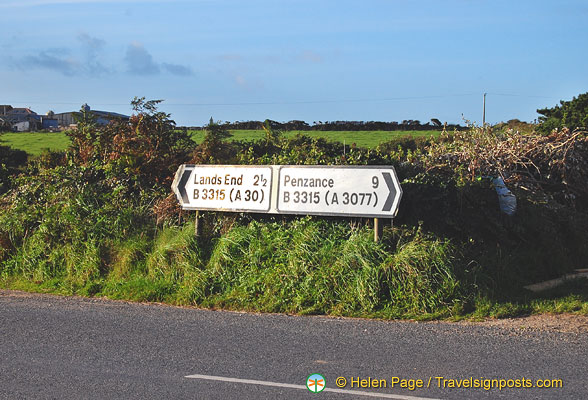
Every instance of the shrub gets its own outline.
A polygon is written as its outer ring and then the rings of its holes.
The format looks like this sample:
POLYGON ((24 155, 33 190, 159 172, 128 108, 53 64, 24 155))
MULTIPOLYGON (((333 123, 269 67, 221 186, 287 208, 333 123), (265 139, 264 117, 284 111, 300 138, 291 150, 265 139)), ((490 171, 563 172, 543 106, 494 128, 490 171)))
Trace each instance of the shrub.
POLYGON ((209 124, 205 127, 205 134, 203 142, 196 148, 192 157, 191 163, 198 164, 221 164, 226 163, 230 164, 238 151, 235 145, 225 141, 233 135, 227 130, 226 126, 216 122, 215 123, 211 117, 209 124))
POLYGON ((539 118, 540 124, 536 129, 543 134, 548 134, 555 129, 562 129, 564 126, 571 130, 579 128, 584 130, 588 129, 588 92, 575 97, 570 101, 561 100, 560 105, 550 108, 538 109, 537 112, 542 115, 539 118))
POLYGON ((93 162, 102 167, 115 179, 133 184, 139 189, 152 189, 156 187, 168 188, 178 165, 185 161, 196 145, 184 130, 175 130, 175 122, 170 119, 170 115, 156 110, 160 100, 151 100, 147 101, 143 98, 135 98, 131 103, 136 114, 132 115, 129 121, 114 121, 105 127, 97 127, 92 112, 82 109, 77 129, 68 133, 72 141, 71 151, 74 163, 88 165, 93 162))

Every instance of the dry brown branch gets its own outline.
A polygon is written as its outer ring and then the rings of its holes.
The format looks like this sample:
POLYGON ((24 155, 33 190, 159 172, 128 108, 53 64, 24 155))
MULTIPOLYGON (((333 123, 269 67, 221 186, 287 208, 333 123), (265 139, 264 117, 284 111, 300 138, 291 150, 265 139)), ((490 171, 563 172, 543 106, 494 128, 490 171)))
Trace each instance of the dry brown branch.
POLYGON ((433 143, 429 149, 430 159, 425 162, 426 169, 444 170, 448 173, 458 173, 466 167, 469 179, 473 179, 477 176, 501 176, 507 184, 519 187, 541 196, 547 195, 575 203, 578 198, 588 204, 588 136, 586 131, 576 131, 572 133, 566 129, 554 132, 550 136, 530 135, 522 135, 514 131, 495 133, 477 128, 473 128, 469 132, 456 134, 453 141, 433 143))

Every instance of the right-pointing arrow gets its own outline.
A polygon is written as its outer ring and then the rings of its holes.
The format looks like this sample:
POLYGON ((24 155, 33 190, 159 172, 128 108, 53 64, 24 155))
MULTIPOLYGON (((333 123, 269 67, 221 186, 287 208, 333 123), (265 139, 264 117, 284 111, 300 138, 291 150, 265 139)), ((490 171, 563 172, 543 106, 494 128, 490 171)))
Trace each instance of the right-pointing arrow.
POLYGON ((384 204, 382 211, 390 211, 392 207, 396 194, 396 190, 394 184, 391 174, 388 172, 382 172, 382 174, 390 192, 384 204))

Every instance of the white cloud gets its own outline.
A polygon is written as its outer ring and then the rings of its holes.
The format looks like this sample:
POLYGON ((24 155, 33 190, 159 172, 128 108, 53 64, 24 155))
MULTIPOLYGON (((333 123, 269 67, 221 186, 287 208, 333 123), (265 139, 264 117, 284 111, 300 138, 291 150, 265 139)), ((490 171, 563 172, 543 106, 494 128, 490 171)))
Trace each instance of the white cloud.
POLYGON ((128 68, 128 72, 138 75, 149 75, 158 74, 160 70, 159 66, 154 62, 152 56, 144 47, 141 43, 133 42, 127 48, 125 59, 128 68))
POLYGON ((103 65, 101 61, 100 53, 106 43, 104 40, 91 36, 86 33, 81 33, 76 37, 81 43, 85 53, 85 59, 86 57, 84 68, 90 75, 98 76, 110 71, 110 69, 103 65))
POLYGON ((192 71, 190 67, 185 66, 176 64, 166 63, 162 63, 161 65, 163 69, 174 75, 181 76, 188 76, 192 75, 192 71))
POLYGON ((127 66, 127 71, 132 74, 139 75, 152 75, 159 74, 163 68, 163 70, 171 74, 179 76, 189 76, 193 74, 192 69, 188 66, 169 63, 157 63, 152 56, 141 43, 133 42, 127 48, 125 59, 127 66))
POLYGON ((76 75, 80 68, 79 63, 70 58, 64 57, 63 51, 60 55, 50 51, 44 51, 36 55, 25 56, 16 63, 17 67, 23 70, 38 68, 47 69, 59 72, 67 76, 76 75))
POLYGON ((82 55, 66 47, 53 47, 41 49, 35 53, 26 55, 13 61, 13 65, 22 70, 41 69, 45 69, 59 72, 66 76, 73 76, 84 75, 92 77, 97 77, 112 71, 111 69, 102 64, 101 52, 106 42, 104 40, 91 36, 86 33, 79 33, 77 38, 81 45, 82 55))

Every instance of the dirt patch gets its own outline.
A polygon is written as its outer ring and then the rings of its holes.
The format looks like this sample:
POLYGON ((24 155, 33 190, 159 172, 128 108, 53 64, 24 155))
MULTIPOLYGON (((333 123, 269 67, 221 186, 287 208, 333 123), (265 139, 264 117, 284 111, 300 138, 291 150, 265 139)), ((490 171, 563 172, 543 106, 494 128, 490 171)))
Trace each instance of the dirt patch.
MULTIPOLYGON (((519 332, 530 331, 562 332, 565 333, 588 333, 588 316, 575 314, 540 314, 523 317, 498 319, 489 319, 477 322, 469 321, 462 321, 453 323, 448 321, 434 321, 431 323, 446 323, 460 325, 491 327, 514 330, 519 332)), ((112 300, 104 298, 85 298, 74 296, 65 296, 0 289, 0 297, 25 298, 39 298, 46 297, 66 299, 78 298, 88 300, 93 302, 116 303, 153 304, 175 307, 159 303, 140 303, 121 300, 112 300)), ((195 307, 180 307, 183 308, 197 308, 195 307)), ((409 323, 411 321, 401 321, 409 323)))
POLYGON ((490 319, 479 322, 463 321, 459 324, 497 327, 507 329, 511 329, 529 331, 550 331, 570 333, 588 333, 588 316, 573 314, 541 314, 523 317, 499 319, 490 319))

